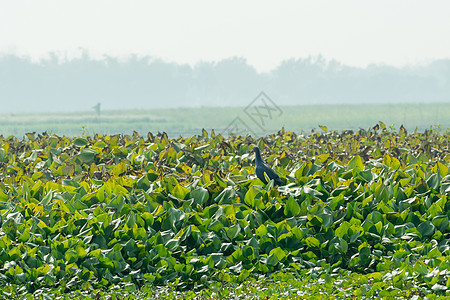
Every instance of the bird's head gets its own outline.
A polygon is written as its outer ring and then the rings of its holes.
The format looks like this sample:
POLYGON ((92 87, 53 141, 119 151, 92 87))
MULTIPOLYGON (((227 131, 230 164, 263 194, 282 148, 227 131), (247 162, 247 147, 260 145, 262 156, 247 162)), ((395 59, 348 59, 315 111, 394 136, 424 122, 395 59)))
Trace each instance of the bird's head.
POLYGON ((260 159, 261 155, 260 157, 260 150, 259 148, 255 146, 254 148, 253 146, 252 152, 254 152, 255 156, 256 159, 260 159))

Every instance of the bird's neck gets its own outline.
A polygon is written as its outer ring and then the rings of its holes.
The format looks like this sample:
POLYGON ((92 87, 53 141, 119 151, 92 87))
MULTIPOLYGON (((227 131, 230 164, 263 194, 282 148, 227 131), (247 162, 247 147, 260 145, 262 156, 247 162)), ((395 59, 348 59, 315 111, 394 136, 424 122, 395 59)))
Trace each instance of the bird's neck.
POLYGON ((257 154, 256 157, 256 162, 261 163, 259 162, 263 162, 261 157, 260 154, 257 154))

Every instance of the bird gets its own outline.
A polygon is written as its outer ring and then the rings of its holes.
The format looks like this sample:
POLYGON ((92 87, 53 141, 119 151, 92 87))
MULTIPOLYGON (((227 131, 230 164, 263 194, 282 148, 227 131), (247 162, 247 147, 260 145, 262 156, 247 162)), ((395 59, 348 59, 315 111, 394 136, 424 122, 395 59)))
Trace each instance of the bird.
POLYGON ((269 179, 274 180, 274 184, 277 185, 284 185, 284 183, 279 177, 277 173, 267 164, 263 161, 260 154, 260 150, 258 147, 254 147, 253 150, 255 154, 255 172, 258 178, 265 184, 269 182, 266 180, 265 173, 269 179))

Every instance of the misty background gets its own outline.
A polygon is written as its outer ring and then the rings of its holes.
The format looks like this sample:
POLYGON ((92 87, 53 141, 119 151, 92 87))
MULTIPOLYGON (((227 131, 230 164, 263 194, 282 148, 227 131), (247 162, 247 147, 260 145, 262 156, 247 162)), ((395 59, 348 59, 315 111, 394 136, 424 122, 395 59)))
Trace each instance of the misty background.
POLYGON ((327 60, 320 56, 286 60, 269 72, 259 72, 242 57, 234 57, 214 62, 199 62, 193 65, 173 63, 149 56, 140 57, 132 56, 125 60, 106 56, 101 60, 90 58, 88 54, 68 61, 63 61, 55 54, 50 54, 48 58, 34 63, 29 58, 12 55, 4 55, 0 57, 0 100, 2 104, 0 114, 45 112, 90 111, 96 103, 101 103, 103 110, 176 108, 183 107, 206 107, 245 106, 261 91, 265 91, 279 106, 322 104, 426 103, 431 102, 450 102, 450 59, 436 60, 426 64, 397 67, 373 64, 364 68, 348 66, 334 60, 327 60))

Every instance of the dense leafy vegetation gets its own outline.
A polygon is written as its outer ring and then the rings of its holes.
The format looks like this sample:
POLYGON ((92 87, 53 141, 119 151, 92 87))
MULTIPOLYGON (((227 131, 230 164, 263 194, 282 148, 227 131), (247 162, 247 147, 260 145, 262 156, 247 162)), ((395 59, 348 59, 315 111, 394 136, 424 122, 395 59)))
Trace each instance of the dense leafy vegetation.
POLYGON ((22 140, 12 137, 0 137, 0 272, 1 296, 7 298, 13 295, 87 295, 100 297, 105 292, 151 296, 255 297, 327 295, 331 297, 422 297, 426 295, 445 295, 450 286, 450 239, 448 195, 450 191, 448 132, 407 133, 404 128, 390 129, 381 123, 370 130, 330 132, 322 125, 320 132, 303 135, 283 131, 257 139, 238 136, 227 138, 203 131, 202 135, 185 138, 169 139, 165 133, 156 135, 105 136, 99 135, 74 138, 29 134, 22 140), (262 154, 287 185, 275 188, 272 181, 266 186, 254 176, 253 156, 250 152, 255 144, 262 150, 262 154))

